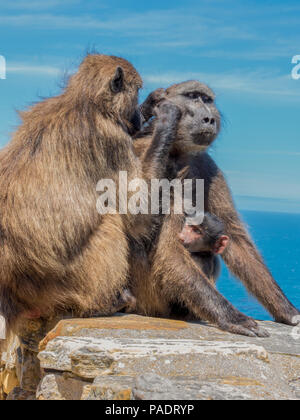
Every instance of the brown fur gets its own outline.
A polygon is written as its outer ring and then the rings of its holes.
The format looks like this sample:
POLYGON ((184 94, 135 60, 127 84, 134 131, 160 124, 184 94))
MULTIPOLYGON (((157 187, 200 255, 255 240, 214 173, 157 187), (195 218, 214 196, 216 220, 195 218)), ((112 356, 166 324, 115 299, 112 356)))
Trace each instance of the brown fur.
MULTIPOLYGON (((246 286, 251 293, 267 308, 277 321, 293 325, 293 317, 299 314, 298 310, 290 303, 272 277, 263 260, 249 236, 235 209, 229 188, 221 171, 205 151, 218 134, 220 123, 217 110, 213 102, 209 108, 209 116, 213 115, 218 122, 215 135, 209 138, 205 135, 202 142, 198 139, 196 145, 191 135, 191 129, 196 130, 187 119, 186 123, 184 116, 191 113, 187 108, 187 101, 184 94, 190 90, 200 90, 214 99, 214 96, 206 86, 197 82, 188 82, 170 87, 164 95, 171 101, 181 106, 183 116, 178 128, 178 137, 175 142, 168 163, 168 177, 171 179, 177 176, 181 178, 181 170, 185 172, 185 179, 205 179, 205 211, 215 215, 224 222, 226 232, 230 238, 230 243, 223 256, 228 267, 246 286)), ((143 271, 134 266, 132 289, 137 299, 138 313, 149 315, 170 316, 173 303, 187 307, 190 314, 199 319, 206 319, 216 323, 223 329, 235 333, 253 336, 267 336, 253 320, 240 313, 222 296, 215 290, 202 270, 201 265, 195 263, 190 255, 177 238, 184 224, 184 216, 172 215, 159 218, 156 240, 149 254, 150 258, 147 275, 145 275, 145 260, 143 271)), ((154 122, 138 136, 135 146, 138 155, 143 156, 151 138, 151 130, 155 124, 154 122)), ((193 113, 197 116, 197 105, 203 115, 203 103, 195 101, 193 113)))
MULTIPOLYGON (((14 328, 25 312, 41 313, 44 318, 60 311, 69 311, 78 316, 88 316, 94 314, 110 314, 118 295, 127 283, 128 275, 128 234, 135 239, 149 231, 145 218, 128 215, 98 215, 96 208, 96 185, 99 180, 109 178, 118 183, 119 170, 127 170, 129 180, 143 177, 143 164, 135 155, 130 134, 135 131, 131 121, 136 111, 138 102, 138 91, 142 84, 141 78, 129 62, 120 58, 96 54, 87 56, 61 95, 43 101, 21 114, 23 122, 11 141, 0 153, 0 308, 9 329, 14 328), (110 86, 120 68, 123 69, 124 79, 120 92, 114 92, 110 86)), ((151 154, 144 166, 151 172, 151 154)), ((154 169, 160 166, 154 163, 154 169)))

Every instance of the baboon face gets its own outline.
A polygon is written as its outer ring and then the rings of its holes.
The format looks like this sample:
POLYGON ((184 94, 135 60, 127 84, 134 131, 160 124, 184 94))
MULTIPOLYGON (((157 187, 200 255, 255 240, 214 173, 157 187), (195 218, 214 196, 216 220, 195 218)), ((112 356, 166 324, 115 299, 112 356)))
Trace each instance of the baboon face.
POLYGON ((221 120, 219 112, 215 104, 215 95, 212 90, 205 85, 197 81, 190 81, 172 86, 166 90, 167 98, 171 101, 175 103, 181 108, 183 115, 179 126, 177 139, 175 147, 181 149, 179 150, 188 152, 205 150, 216 138, 220 130, 221 120))
POLYGON ((210 245, 206 237, 204 229, 199 226, 194 226, 184 225, 183 229, 179 235, 179 238, 187 250, 191 252, 210 251, 211 249, 210 245))
POLYGON ((217 255, 221 255, 225 250, 229 242, 229 237, 224 233, 225 229, 224 223, 215 216, 206 212, 202 224, 198 225, 198 224, 191 225, 185 224, 180 234, 179 233, 179 238, 185 247, 191 252, 209 252, 217 255))
POLYGON ((138 96, 139 90, 142 86, 142 79, 136 70, 127 60, 117 57, 98 54, 90 54, 85 59, 80 66, 78 72, 71 78, 68 86, 66 92, 70 94, 77 94, 80 90, 80 96, 79 100, 93 102, 105 118, 112 118, 119 122, 131 135, 141 128, 141 118, 138 106, 138 96))

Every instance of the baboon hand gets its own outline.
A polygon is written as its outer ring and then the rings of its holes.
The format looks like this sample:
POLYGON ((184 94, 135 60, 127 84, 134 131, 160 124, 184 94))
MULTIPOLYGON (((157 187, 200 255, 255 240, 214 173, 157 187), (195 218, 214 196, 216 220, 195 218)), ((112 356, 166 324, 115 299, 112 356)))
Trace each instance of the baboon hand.
POLYGON ((154 108, 159 102, 166 98, 166 92, 164 89, 160 88, 158 89, 157 89, 149 95, 147 99, 146 98, 146 102, 154 108))
POLYGON ((232 321, 224 320, 220 320, 218 323, 219 327, 223 330, 230 333, 244 336, 253 337, 266 338, 270 336, 268 332, 260 327, 255 320, 237 311, 237 316, 233 317, 232 321))
POLYGON ((169 123, 172 121, 178 121, 181 119, 182 113, 181 109, 175 104, 174 103, 170 101, 165 99, 166 100, 163 100, 155 107, 154 112, 157 117, 162 120, 164 120, 169 123))
POLYGON ((125 289, 119 294, 118 298, 113 307, 113 312, 115 313, 120 311, 125 310, 126 313, 131 313, 135 310, 136 306, 136 299, 133 295, 129 289, 125 289))
POLYGON ((276 316, 275 319, 277 323, 280 323, 291 326, 298 326, 296 325, 300 324, 300 313, 296 308, 289 313, 285 313, 279 316, 276 316))
POLYGON ((151 93, 147 98, 140 108, 142 114, 145 119, 146 122, 152 117, 155 115, 154 111, 155 107, 159 104, 159 102, 166 98, 166 93, 164 89, 160 88, 151 93))

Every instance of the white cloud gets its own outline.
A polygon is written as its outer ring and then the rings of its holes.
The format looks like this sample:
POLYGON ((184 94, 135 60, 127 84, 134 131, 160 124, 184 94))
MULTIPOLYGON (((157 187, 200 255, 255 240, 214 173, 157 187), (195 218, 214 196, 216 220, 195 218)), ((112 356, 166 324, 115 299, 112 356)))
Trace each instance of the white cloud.
POLYGON ((247 150, 247 154, 266 155, 283 156, 287 156, 296 157, 300 156, 300 152, 296 151, 277 150, 261 151, 251 151, 247 150))
POLYGON ((229 60, 248 61, 268 61, 276 59, 286 58, 289 60, 299 50, 300 40, 296 46, 294 42, 288 42, 284 45, 281 43, 271 47, 262 47, 249 49, 237 50, 233 51, 228 49, 213 49, 215 48, 204 49, 200 51, 197 51, 197 56, 200 57, 229 60))
POLYGON ((247 196, 237 195, 233 198, 235 198, 236 203, 239 210, 249 210, 256 211, 285 213, 292 214, 300 214, 300 200, 294 200, 275 198, 270 199, 270 198, 251 196, 247 196))
MULTIPOLYGON (((259 11, 250 8, 249 4, 242 7, 227 2, 205 1, 196 8, 154 9, 138 13, 131 12, 125 9, 120 13, 117 8, 115 13, 111 14, 109 9, 104 8, 100 15, 90 13, 72 16, 55 13, 41 13, 41 9, 58 8, 58 3, 63 3, 55 0, 31 1, 4 2, 16 9, 23 10, 23 14, 8 14, 2 13, 0 17, 0 25, 5 26, 25 27, 46 29, 83 30, 97 30, 107 37, 119 35, 134 38, 133 48, 139 53, 154 50, 174 50, 183 52, 190 47, 189 55, 195 56, 195 47, 201 47, 197 51, 201 57, 243 60, 271 60, 297 53, 300 40, 296 32, 294 36, 272 34, 278 26, 277 22, 284 20, 287 15, 292 29, 297 30, 297 25, 291 23, 293 10, 288 8, 280 14, 276 7, 268 7, 260 6, 259 11), (261 24, 262 14, 261 10, 265 10, 268 17, 266 23, 268 30, 261 24), (229 39, 236 48, 221 48, 229 39), (242 17, 249 12, 249 18, 246 22, 242 17), (35 3, 40 6, 34 7, 35 3)), ((80 0, 67 0, 67 4, 76 2, 81 4, 80 0)), ((100 34, 95 32, 95 37, 100 34)), ((95 6, 99 7, 98 1, 95 6)))
POLYGON ((0 24, 11 26, 28 26, 36 28, 89 29, 100 29, 109 30, 131 36, 140 37, 150 36, 154 46, 156 41, 165 42, 165 46, 173 47, 192 45, 202 45, 204 40, 212 42, 222 39, 257 39, 256 35, 253 33, 235 25, 223 23, 221 26, 218 21, 198 14, 186 9, 170 9, 168 10, 152 10, 141 13, 133 13, 125 12, 121 14, 115 14, 113 18, 109 15, 104 16, 99 20, 92 15, 70 16, 53 14, 49 13, 33 14, 4 15, 0 16, 0 24))
POLYGON ((281 75, 275 76, 275 73, 268 73, 264 71, 258 71, 254 72, 219 73, 183 72, 165 73, 151 74, 147 74, 143 76, 146 85, 147 83, 153 85, 166 87, 175 83, 179 83, 186 80, 196 79, 204 82, 210 85, 214 90, 219 91, 225 90, 250 93, 252 94, 282 96, 299 99, 300 95, 300 84, 298 84, 292 80, 291 76, 281 75))
POLYGON ((276 199, 297 201, 299 204, 300 190, 300 186, 296 179, 292 182, 290 178, 285 177, 278 173, 274 173, 270 174, 264 173, 242 171, 237 171, 227 170, 223 168, 226 175, 229 181, 229 183, 235 195, 241 196, 245 195, 245 191, 247 191, 247 196, 255 197, 263 199, 276 199))
POLYGON ((12 64, 7 67, 7 73, 31 74, 35 74, 52 76, 56 76, 62 74, 62 70, 56 67, 52 66, 44 65, 46 66, 40 65, 30 65, 19 63, 15 63, 17 64, 12 64))
POLYGON ((72 28, 76 29, 81 28, 86 28, 86 29, 99 27, 97 28, 105 27, 98 21, 92 18, 88 17, 73 17, 59 16, 48 14, 23 14, 19 15, 4 15, 0 16, 0 25, 25 27, 29 26, 32 28, 61 28, 63 29, 72 28))

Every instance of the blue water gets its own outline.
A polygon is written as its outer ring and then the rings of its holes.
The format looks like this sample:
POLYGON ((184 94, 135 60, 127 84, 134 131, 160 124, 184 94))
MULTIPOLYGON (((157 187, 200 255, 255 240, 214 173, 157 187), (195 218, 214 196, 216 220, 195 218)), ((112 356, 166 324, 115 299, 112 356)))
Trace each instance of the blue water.
MULTIPOLYGON (((300 308, 300 215, 256 212, 245 211, 241 213, 259 250, 261 251, 268 266, 276 280, 287 296, 298 309, 300 308)), ((243 285, 232 276, 224 266, 220 280, 218 283, 218 289, 240 310, 250 316, 263 320, 268 320, 272 319, 262 306, 253 298, 248 295, 243 285)))

